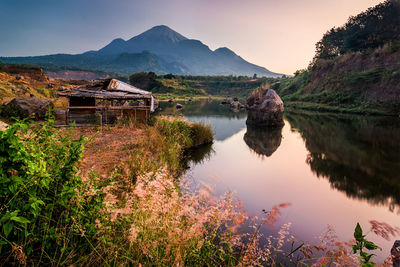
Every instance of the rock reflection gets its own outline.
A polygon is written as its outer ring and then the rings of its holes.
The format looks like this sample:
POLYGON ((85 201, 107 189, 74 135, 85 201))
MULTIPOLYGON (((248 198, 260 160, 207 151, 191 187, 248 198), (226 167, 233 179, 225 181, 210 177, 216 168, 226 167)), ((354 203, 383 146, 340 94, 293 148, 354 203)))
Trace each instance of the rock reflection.
POLYGON ((400 206, 400 120, 393 118, 370 118, 362 116, 340 116, 307 114, 297 115, 288 113, 286 117, 292 128, 300 133, 309 152, 307 159, 312 171, 319 177, 324 177, 328 179, 332 187, 344 192, 347 196, 359 199, 365 199, 372 203, 387 205, 392 211, 400 206))
POLYGON ((282 135, 282 127, 264 128, 260 128, 249 126, 247 126, 247 131, 244 136, 244 140, 248 147, 252 150, 259 155, 269 157, 277 150, 281 143, 282 135))

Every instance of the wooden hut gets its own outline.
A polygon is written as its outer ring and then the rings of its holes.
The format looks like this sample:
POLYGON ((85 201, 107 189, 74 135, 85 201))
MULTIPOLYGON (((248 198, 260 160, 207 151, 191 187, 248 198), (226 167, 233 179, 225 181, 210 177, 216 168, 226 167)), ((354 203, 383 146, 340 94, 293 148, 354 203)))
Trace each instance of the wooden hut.
POLYGON ((149 118, 151 112, 154 112, 156 108, 156 101, 151 92, 146 91, 115 79, 108 79, 81 86, 68 90, 61 91, 57 94, 69 98, 69 104, 66 111, 66 124, 73 122, 77 124, 113 124, 118 118, 126 116, 138 120, 145 120, 149 118))

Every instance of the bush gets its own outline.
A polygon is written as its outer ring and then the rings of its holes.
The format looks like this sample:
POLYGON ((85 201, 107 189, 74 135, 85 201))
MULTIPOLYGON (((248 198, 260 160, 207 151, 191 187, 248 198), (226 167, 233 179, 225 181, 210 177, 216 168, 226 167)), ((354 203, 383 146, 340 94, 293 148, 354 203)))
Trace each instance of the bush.
POLYGON ((86 195, 88 188, 76 174, 76 165, 82 154, 84 138, 74 140, 68 136, 58 135, 51 121, 40 126, 36 125, 32 127, 25 122, 17 122, 4 131, 0 131, 0 228, 2 232, 0 242, 1 258, 4 262, 13 261, 24 265, 29 257, 29 264, 39 264, 64 265, 70 263, 71 256, 77 257, 92 249, 91 244, 96 233, 95 219, 100 217, 103 203, 102 194, 86 195))
POLYGON ((192 147, 197 146, 205 144, 212 143, 213 141, 213 133, 210 126, 205 125, 202 123, 191 123, 190 126, 190 132, 191 130, 190 136, 192 140, 192 147))

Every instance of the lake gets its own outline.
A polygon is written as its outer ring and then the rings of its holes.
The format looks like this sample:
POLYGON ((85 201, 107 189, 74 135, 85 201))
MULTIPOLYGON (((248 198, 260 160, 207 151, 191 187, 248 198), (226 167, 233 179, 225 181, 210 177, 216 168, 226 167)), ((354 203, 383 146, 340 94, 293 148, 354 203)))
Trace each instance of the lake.
MULTIPOLYGON (((215 186, 215 194, 221 195, 228 190, 233 191, 241 200, 245 209, 249 215, 260 216, 263 209, 268 210, 276 204, 288 202, 292 205, 284 209, 276 227, 288 222, 292 223, 291 231, 298 240, 314 243, 318 243, 320 235, 324 233, 329 225, 335 229, 339 238, 344 241, 352 239, 355 226, 359 222, 366 233, 370 228, 369 221, 374 220, 387 223, 393 226, 400 226, 400 119, 391 117, 371 117, 355 115, 339 115, 308 112, 299 113, 285 112, 285 126, 279 130, 247 128, 245 123, 247 115, 245 111, 233 112, 229 107, 220 105, 218 101, 199 101, 183 103, 184 108, 181 112, 188 120, 209 123, 214 131, 215 141, 211 147, 200 149, 184 178, 196 183, 207 183, 215 186)), ((377 252, 380 262, 388 255, 395 239, 386 240, 369 232, 367 237, 383 248, 382 252, 377 252)), ((176 113, 173 103, 162 102, 160 106, 164 114, 176 113)), ((269 235, 272 231, 265 226, 264 233, 269 235)))

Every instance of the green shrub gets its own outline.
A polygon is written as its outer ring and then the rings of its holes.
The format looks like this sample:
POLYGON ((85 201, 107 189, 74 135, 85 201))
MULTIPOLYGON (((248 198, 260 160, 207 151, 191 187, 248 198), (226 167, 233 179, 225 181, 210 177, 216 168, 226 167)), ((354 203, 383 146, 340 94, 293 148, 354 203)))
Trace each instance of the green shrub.
POLYGON ((190 136, 192 140, 192 146, 197 146, 205 144, 212 143, 213 141, 213 133, 210 126, 206 125, 202 123, 191 123, 190 128, 191 132, 190 136))
POLYGON ((0 240, 0 258, 5 262, 9 261, 21 264, 28 263, 58 265, 70 264, 72 258, 76 259, 80 256, 93 249, 91 244, 97 231, 95 221, 100 215, 103 208, 103 194, 86 195, 88 188, 76 174, 76 165, 82 154, 84 138, 74 140, 67 135, 58 134, 51 121, 40 126, 36 125, 32 127, 25 122, 17 122, 4 131, 0 131, 0 227, 1 231, 0 240))

